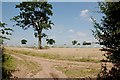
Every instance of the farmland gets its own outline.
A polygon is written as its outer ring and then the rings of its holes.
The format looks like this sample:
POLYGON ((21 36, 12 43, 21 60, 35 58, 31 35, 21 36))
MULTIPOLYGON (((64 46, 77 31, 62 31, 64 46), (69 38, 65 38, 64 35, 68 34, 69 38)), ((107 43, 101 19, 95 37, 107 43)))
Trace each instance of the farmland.
POLYGON ((17 62, 14 64, 19 65, 22 63, 24 64, 22 64, 24 67, 24 71, 23 68, 20 66, 16 66, 16 69, 20 69, 19 70, 14 72, 13 75, 19 78, 25 78, 27 75, 27 78, 75 78, 90 77, 95 78, 100 71, 101 65, 100 61, 103 56, 102 56, 104 52, 101 52, 99 49, 101 48, 53 48, 38 50, 39 49, 26 48, 8 47, 6 47, 5 50, 5 54, 12 55, 10 56, 15 58, 17 62), (24 73, 27 72, 26 74, 22 75, 22 73, 24 73), (18 60, 20 61, 17 61, 18 60), (27 64, 29 65, 26 65, 27 64))

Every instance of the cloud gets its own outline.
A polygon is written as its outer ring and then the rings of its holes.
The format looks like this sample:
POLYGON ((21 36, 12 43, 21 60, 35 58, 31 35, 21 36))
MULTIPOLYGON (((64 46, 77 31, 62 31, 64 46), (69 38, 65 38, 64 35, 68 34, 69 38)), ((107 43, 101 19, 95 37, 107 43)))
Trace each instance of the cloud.
POLYGON ((69 32, 74 32, 74 30, 72 29, 70 29, 69 32))
POLYGON ((80 13, 80 16, 84 17, 88 17, 89 10, 88 9, 84 9, 86 10, 82 10, 80 13))
POLYGON ((92 20, 89 14, 90 11, 87 9, 85 9, 80 12, 80 16, 84 18, 84 20, 91 22, 92 22, 92 20))
POLYGON ((77 32, 77 36, 82 37, 86 37, 88 35, 85 33, 81 32, 77 32))

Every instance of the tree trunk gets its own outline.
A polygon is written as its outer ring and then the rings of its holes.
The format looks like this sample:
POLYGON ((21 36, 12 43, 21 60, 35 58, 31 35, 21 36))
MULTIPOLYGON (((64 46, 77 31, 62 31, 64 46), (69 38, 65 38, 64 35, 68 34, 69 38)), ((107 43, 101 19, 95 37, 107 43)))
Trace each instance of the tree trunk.
POLYGON ((41 38, 42 40, 41 35, 41 33, 38 33, 38 48, 41 49, 42 49, 42 43, 41 38))

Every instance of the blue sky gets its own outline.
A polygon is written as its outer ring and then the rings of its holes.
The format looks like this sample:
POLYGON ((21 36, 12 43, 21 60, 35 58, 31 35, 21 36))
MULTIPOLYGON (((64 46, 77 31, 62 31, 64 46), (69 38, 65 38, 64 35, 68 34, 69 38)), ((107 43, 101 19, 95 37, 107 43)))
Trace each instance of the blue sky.
MULTIPOLYGON (((52 22, 53 20, 54 25, 52 29, 47 31, 44 30, 45 33, 49 35, 49 38, 52 38, 56 40, 56 46, 61 46, 65 44, 68 44, 66 45, 71 46, 71 41, 75 39, 81 43, 84 41, 96 41, 93 36, 92 33, 91 29, 94 29, 91 21, 90 16, 92 16, 98 21, 100 20, 101 16, 101 14, 93 12, 93 11, 97 11, 99 10, 98 5, 96 2, 50 2, 53 6, 52 12, 53 10, 53 16, 51 18, 52 22)), ((12 39, 8 41, 5 42, 9 45, 19 46, 20 44, 21 39, 27 39, 28 41, 27 45, 29 46, 33 46, 35 42, 36 46, 37 44, 37 38, 34 37, 34 32, 32 27, 27 30, 23 30, 22 28, 18 27, 13 27, 14 22, 10 21, 10 17, 11 18, 14 16, 19 14, 19 9, 17 9, 16 10, 15 5, 20 3, 17 2, 3 2, 2 5, 2 21, 8 24, 7 26, 12 28, 14 31, 12 35, 13 36, 8 36, 12 39)), ((45 39, 43 39, 43 45, 45 45, 45 39)))

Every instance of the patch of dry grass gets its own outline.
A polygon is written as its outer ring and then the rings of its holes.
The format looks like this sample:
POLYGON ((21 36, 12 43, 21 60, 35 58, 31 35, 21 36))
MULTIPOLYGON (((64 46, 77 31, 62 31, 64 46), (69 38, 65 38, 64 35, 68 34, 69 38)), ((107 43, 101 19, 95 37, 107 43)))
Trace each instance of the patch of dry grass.
POLYGON ((49 54, 53 55, 51 54, 58 55, 59 55, 63 57, 75 57, 86 58, 99 59, 99 60, 103 58, 103 56, 101 56, 105 53, 99 50, 101 48, 56 48, 44 49, 40 50, 38 49, 24 48, 18 48, 14 47, 16 48, 10 47, 7 48, 11 50, 12 50, 27 51, 41 54, 45 54, 45 53, 49 54))
POLYGON ((20 64, 27 67, 27 70, 34 75, 35 74, 42 70, 42 68, 40 67, 41 66, 36 63, 31 61, 23 60, 25 61, 22 60, 17 62, 19 62, 19 64, 20 64))
MULTIPOLYGON (((38 53, 40 51, 35 52, 37 51, 32 51, 35 49, 31 50, 28 50, 28 51, 25 49, 26 50, 22 49, 24 50, 18 49, 10 48, 12 49, 7 48, 6 51, 10 53, 17 53, 27 55, 41 57, 49 59, 63 60, 73 61, 82 62, 93 62, 97 63, 101 61, 100 60, 92 57, 88 55, 89 56, 85 56, 83 53, 84 56, 80 56, 78 54, 78 56, 73 54, 71 55, 67 55, 69 54, 66 55, 62 55, 61 53, 61 55, 58 53, 52 53, 54 54, 48 53, 40 53, 42 52, 38 53)), ((66 47, 66 49, 67 49, 67 48, 66 47)))
POLYGON ((55 68, 60 71, 61 71, 67 76, 70 78, 80 78, 87 77, 96 78, 98 73, 99 73, 100 69, 100 68, 91 67, 85 66, 83 67, 79 65, 75 66, 77 65, 56 65, 55 68))

